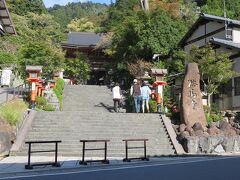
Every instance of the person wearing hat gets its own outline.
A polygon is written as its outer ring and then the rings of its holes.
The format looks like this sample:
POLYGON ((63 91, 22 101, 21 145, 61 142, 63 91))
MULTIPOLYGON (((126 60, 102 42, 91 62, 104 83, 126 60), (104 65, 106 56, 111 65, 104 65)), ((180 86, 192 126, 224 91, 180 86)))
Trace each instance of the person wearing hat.
POLYGON ((142 110, 143 114, 145 110, 145 104, 146 106, 146 112, 149 112, 149 100, 151 92, 151 90, 147 84, 147 82, 144 82, 142 87, 141 88, 142 104, 142 110))
POLYGON ((133 85, 131 87, 130 93, 133 97, 134 98, 135 112, 138 113, 140 112, 141 98, 141 87, 137 79, 134 79, 133 81, 133 85))

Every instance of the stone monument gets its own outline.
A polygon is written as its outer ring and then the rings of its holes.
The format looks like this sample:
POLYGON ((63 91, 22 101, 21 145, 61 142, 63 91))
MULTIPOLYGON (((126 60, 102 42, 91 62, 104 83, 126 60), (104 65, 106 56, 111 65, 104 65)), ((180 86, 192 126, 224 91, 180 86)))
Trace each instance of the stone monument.
POLYGON ((181 118, 182 123, 186 124, 186 125, 191 127, 196 123, 200 123, 204 129, 207 125, 207 123, 203 108, 201 91, 200 90, 200 76, 198 66, 196 63, 189 63, 186 70, 185 77, 183 83, 182 91, 181 118))

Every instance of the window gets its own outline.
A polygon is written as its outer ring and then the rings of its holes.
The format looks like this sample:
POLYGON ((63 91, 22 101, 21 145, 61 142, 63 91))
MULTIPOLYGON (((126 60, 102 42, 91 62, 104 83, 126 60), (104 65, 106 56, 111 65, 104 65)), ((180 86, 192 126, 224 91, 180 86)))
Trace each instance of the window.
POLYGON ((240 95, 240 77, 235 77, 234 80, 234 86, 235 94, 233 95, 238 96, 240 95))

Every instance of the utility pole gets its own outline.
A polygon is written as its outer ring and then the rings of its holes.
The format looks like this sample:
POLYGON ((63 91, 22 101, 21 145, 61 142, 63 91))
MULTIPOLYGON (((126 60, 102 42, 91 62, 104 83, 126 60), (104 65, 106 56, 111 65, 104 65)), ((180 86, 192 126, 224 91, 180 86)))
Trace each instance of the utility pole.
POLYGON ((149 11, 149 1, 147 0, 140 0, 141 8, 145 11, 149 11))
POLYGON ((226 3, 225 0, 223 0, 224 2, 224 12, 225 26, 225 38, 228 39, 232 39, 232 30, 233 29, 229 28, 228 24, 229 26, 229 19, 227 17, 226 3))

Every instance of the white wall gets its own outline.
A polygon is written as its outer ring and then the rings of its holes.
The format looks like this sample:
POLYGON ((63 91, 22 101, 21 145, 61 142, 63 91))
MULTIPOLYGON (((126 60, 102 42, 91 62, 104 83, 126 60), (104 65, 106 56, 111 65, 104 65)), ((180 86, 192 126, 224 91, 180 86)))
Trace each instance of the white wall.
MULTIPOLYGON (((219 29, 225 26, 224 25, 223 23, 214 22, 210 22, 206 24, 206 34, 210 33, 219 29)), ((192 34, 188 40, 189 41, 190 41, 199 37, 205 35, 205 25, 200 25, 202 26, 199 26, 197 30, 192 34)), ((224 38, 225 40, 225 34, 224 33, 220 35, 222 36, 219 36, 219 38, 224 38)))
POLYGON ((240 43, 240 28, 233 28, 232 37, 233 35, 233 41, 237 43, 240 43))

